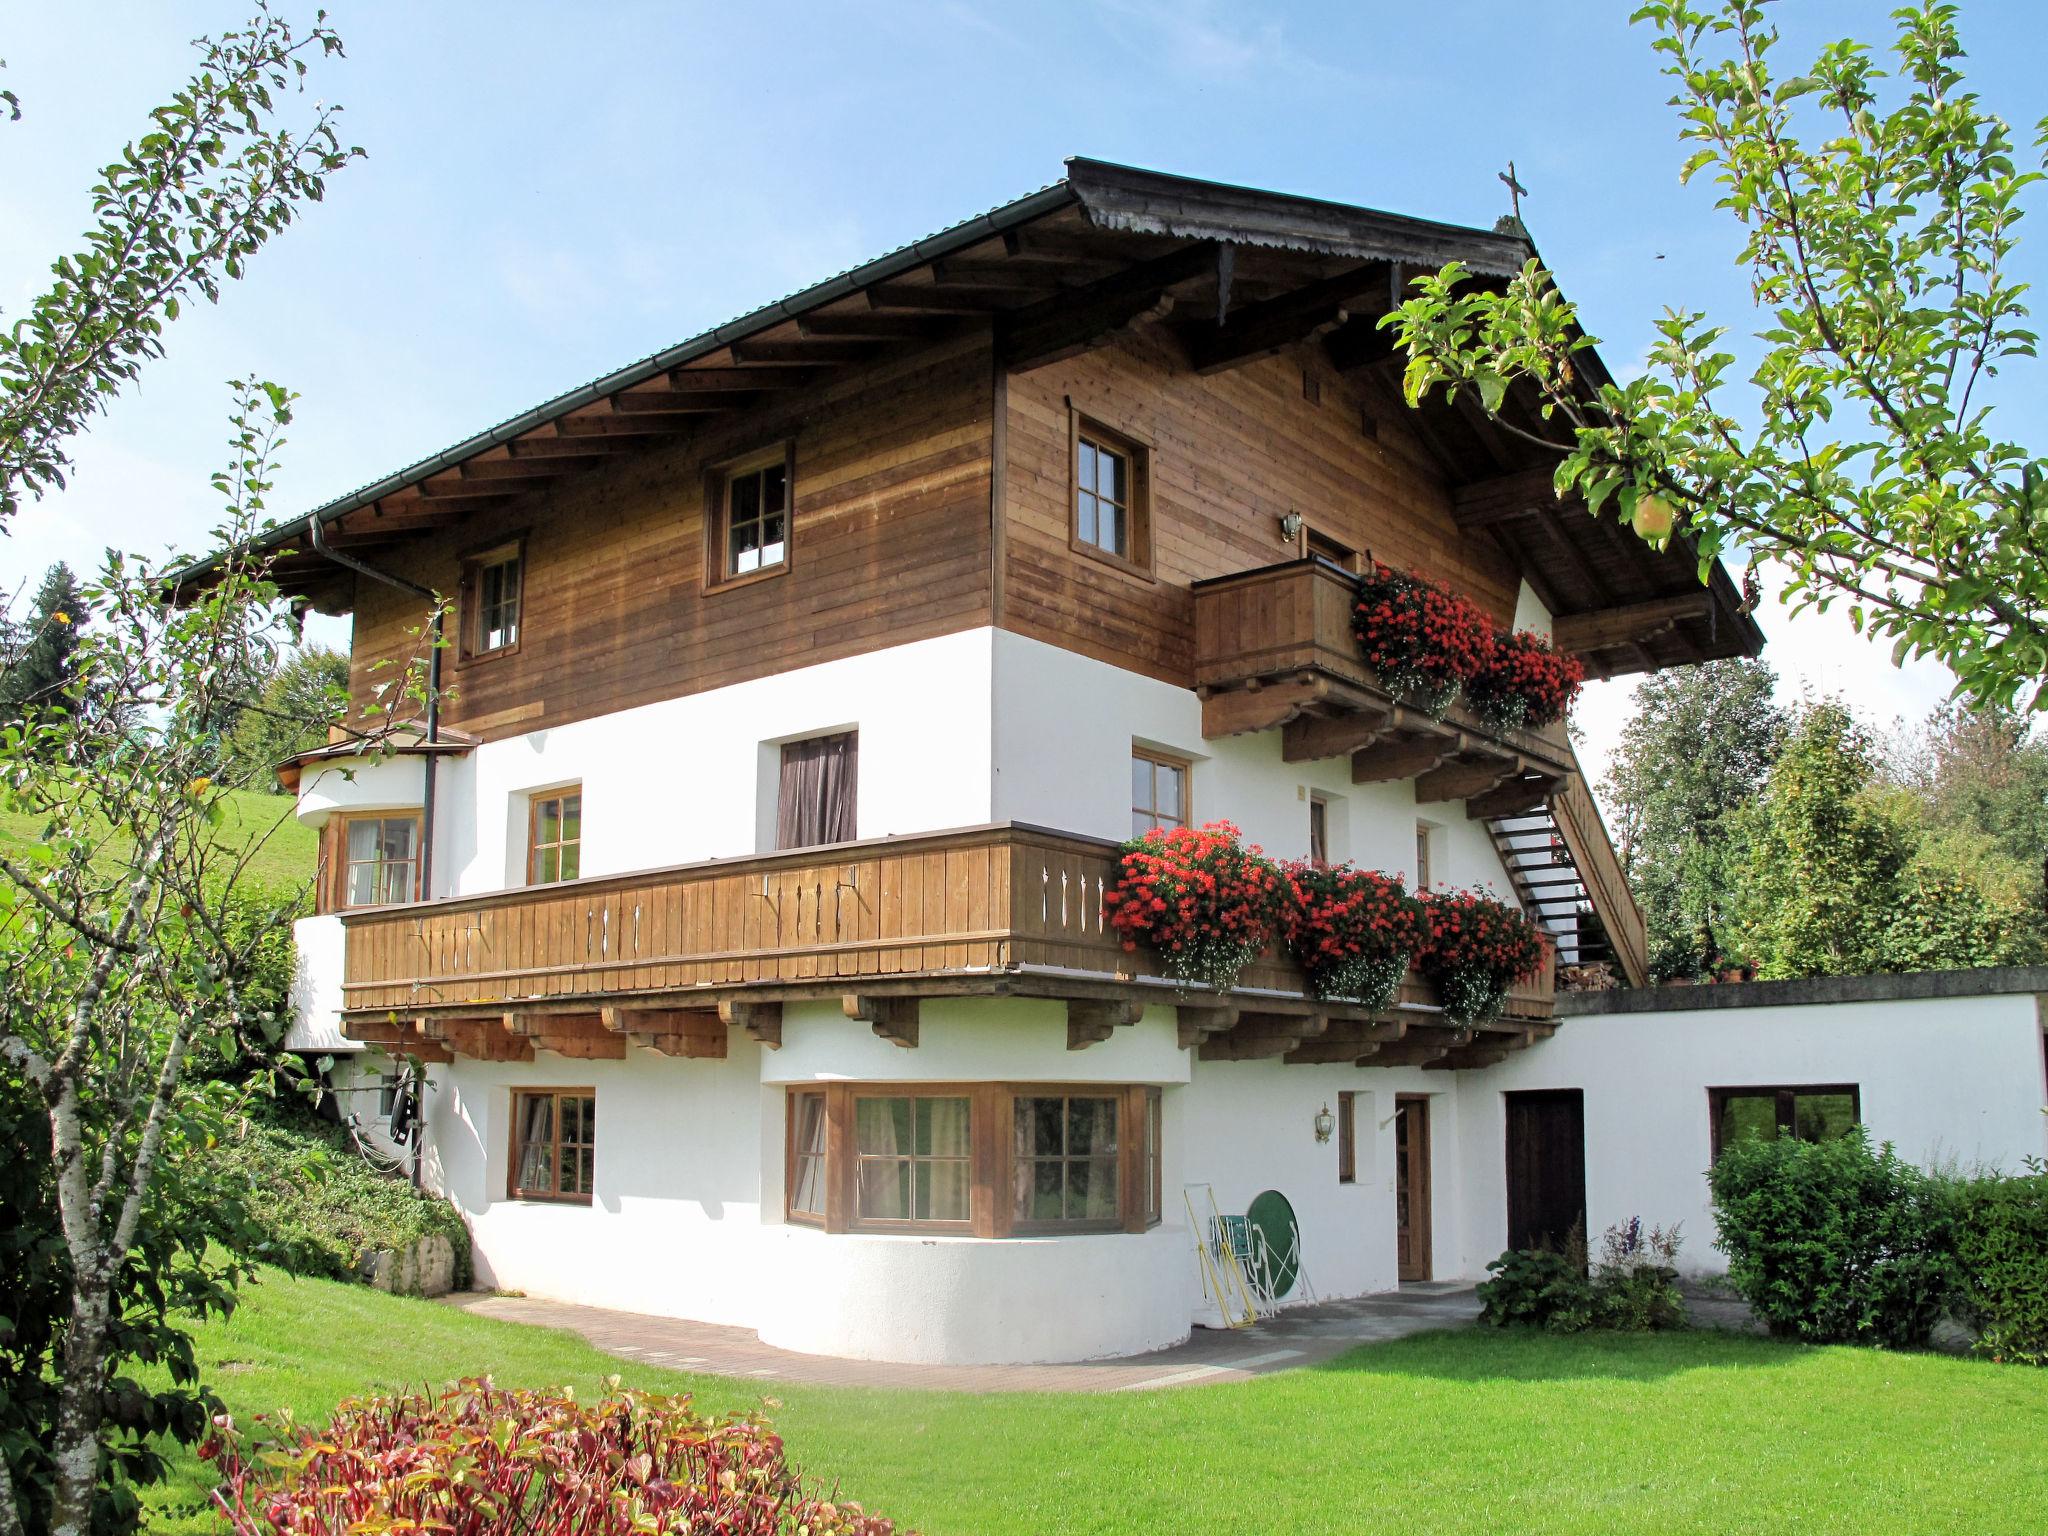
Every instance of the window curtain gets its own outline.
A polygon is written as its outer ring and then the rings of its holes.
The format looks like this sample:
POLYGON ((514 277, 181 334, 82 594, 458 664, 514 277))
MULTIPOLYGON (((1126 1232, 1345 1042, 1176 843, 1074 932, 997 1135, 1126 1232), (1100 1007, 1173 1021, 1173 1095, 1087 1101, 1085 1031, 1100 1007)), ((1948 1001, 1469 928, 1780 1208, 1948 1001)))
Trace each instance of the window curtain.
POLYGON ((554 1100, 551 1095, 533 1095, 522 1100, 520 1128, 520 1155, 516 1187, 525 1191, 553 1190, 554 1184, 551 1163, 554 1100))
POLYGON ((923 1137, 918 1151, 934 1159, 922 1165, 927 1183, 920 1218, 939 1220, 969 1220, 971 1178, 970 1101, 964 1097, 920 1100, 923 1137))
POLYGON ((912 1214, 910 1202, 910 1123, 913 1101, 907 1098, 861 1098, 856 1101, 856 1139, 859 1174, 858 1206, 861 1216, 886 1220, 908 1219, 912 1214))
POLYGON ((777 817, 777 847, 784 850, 854 840, 859 734, 851 732, 783 745, 777 817))

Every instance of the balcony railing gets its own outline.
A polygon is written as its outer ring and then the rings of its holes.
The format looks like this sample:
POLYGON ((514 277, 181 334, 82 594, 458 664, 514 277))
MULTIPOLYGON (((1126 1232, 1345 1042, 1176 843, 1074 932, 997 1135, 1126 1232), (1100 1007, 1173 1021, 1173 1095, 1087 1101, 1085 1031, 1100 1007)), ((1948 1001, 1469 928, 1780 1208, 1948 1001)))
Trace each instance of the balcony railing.
MULTIPOLYGON (((1307 999, 1299 970, 1272 955, 1251 966, 1231 999, 1175 990, 1145 951, 1127 952, 1103 920, 1102 897, 1115 872, 1115 844, 1021 825, 1005 824, 726 860, 345 914, 344 1016, 369 1025, 382 1020, 628 1005, 702 1009, 735 998, 771 1002, 810 997, 1014 994, 1096 1001, 1178 1004, 1188 1011, 1344 1016, 1307 999)), ((1553 1009, 1548 973, 1517 992, 1508 1012, 1523 1025, 1548 1021, 1553 1009)), ((1400 1000, 1413 1016, 1434 1008, 1428 988, 1411 977, 1400 1000)))
POLYGON ((1569 777, 1572 757, 1563 727, 1497 730, 1458 704, 1437 720, 1391 696, 1363 661, 1351 628, 1356 578, 1333 564, 1310 557, 1195 584, 1196 682, 1204 702, 1204 732, 1211 738, 1277 728, 1284 729, 1283 753, 1290 762, 1351 754, 1354 780, 1417 779, 1420 799, 1480 799, 1477 814, 1498 815, 1539 803, 1569 777))

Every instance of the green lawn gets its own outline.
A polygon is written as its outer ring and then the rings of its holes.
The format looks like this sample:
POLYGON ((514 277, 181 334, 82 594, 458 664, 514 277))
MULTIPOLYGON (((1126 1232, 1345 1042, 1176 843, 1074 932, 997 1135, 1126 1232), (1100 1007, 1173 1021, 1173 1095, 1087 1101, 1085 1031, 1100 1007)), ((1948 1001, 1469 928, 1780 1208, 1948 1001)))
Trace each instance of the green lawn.
MULTIPOLYGON (((309 882, 317 864, 317 835, 299 823, 292 813, 294 801, 289 796, 233 791, 228 794, 228 841, 238 838, 245 843, 262 839, 262 844, 251 861, 249 875, 260 883, 273 888, 286 888, 309 882)), ((42 817, 0 809, 0 850, 18 857, 40 857, 42 846, 42 817)))
MULTIPOLYGON (((774 1418, 806 1470, 929 1536, 1002 1536, 1006 1533, 1385 1533, 1838 1531, 2039 1532, 2048 1518, 2048 1373, 1941 1357, 1799 1347, 1719 1335, 1552 1337, 1470 1329, 1363 1348, 1325 1366, 1237 1384, 1107 1396, 964 1396, 774 1385, 774 1418)), ((762 1385, 651 1369, 598 1353, 576 1338, 334 1283, 273 1278, 250 1293, 235 1319, 200 1338, 212 1380, 238 1417, 283 1405, 316 1420, 347 1392, 489 1370, 503 1383, 592 1385, 613 1372, 640 1386, 691 1390, 713 1408, 758 1402, 762 1385)), ((202 1469, 188 1464, 152 1530, 204 1531, 202 1469)))

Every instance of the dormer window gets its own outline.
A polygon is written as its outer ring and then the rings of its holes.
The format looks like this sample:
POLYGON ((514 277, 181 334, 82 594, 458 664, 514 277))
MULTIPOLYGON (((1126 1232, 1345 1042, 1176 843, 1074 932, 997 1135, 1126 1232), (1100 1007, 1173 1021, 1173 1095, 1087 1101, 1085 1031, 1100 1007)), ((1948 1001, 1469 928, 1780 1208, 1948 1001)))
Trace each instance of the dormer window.
POLYGON ((788 569, 790 554, 792 473, 788 449, 781 446, 769 453, 742 460, 713 474, 707 500, 712 530, 712 585, 761 577, 788 569))
POLYGON ((514 540, 466 558, 463 564, 461 650, 464 660, 515 651, 520 640, 523 600, 523 540, 514 540))

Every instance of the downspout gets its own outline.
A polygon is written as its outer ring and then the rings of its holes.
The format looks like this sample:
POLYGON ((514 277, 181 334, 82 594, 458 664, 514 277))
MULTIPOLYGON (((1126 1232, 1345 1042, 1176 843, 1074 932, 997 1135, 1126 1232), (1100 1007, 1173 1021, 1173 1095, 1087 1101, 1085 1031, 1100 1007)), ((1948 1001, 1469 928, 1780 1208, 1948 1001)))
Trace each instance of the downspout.
MULTIPOLYGON (((427 745, 438 745, 444 621, 439 595, 428 588, 376 568, 363 561, 336 550, 326 542, 317 513, 306 520, 310 541, 316 552, 335 563, 381 583, 429 600, 434 606, 425 724, 427 745)), ((427 900, 433 897, 433 858, 435 835, 437 752, 427 751, 423 769, 422 834, 419 900, 427 900)))

